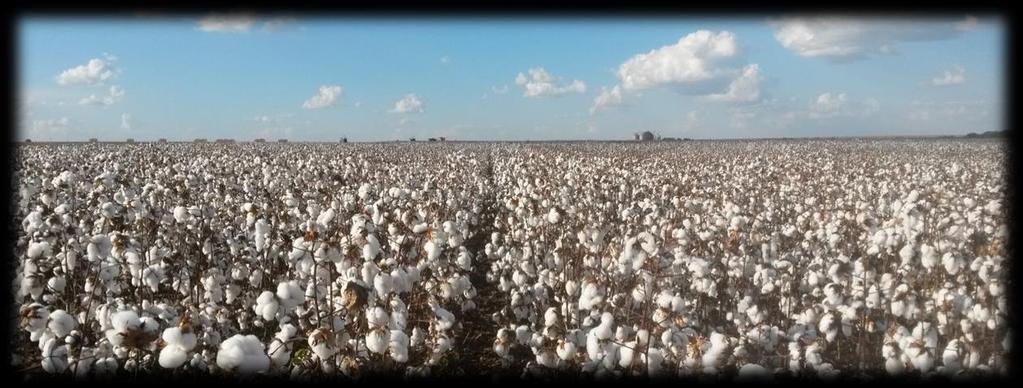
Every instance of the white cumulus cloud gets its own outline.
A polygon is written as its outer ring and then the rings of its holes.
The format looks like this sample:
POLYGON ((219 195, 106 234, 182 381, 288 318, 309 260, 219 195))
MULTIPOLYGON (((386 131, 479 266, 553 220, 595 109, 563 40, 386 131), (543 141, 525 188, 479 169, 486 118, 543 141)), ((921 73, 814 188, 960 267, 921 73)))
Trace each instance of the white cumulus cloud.
POLYGON ((933 20, 881 19, 870 19, 826 16, 828 17, 794 17, 769 20, 768 24, 774 31, 774 37, 785 48, 802 57, 811 58, 826 58, 837 62, 861 59, 873 53, 893 53, 900 42, 938 40, 953 38, 970 29, 976 24, 976 19, 968 19, 964 22, 957 22, 933 20))
POLYGON ((523 87, 524 91, 524 96, 532 98, 554 96, 558 96, 570 93, 583 93, 587 90, 584 82, 580 80, 574 80, 567 85, 560 83, 558 79, 549 73, 543 67, 533 68, 528 70, 528 75, 523 73, 518 73, 515 79, 516 84, 523 87))
POLYGON ((810 104, 806 112, 806 117, 813 119, 825 118, 842 116, 847 117, 868 117, 878 112, 880 108, 880 102, 873 98, 868 98, 858 101, 851 100, 845 93, 835 93, 827 92, 821 94, 814 100, 810 104))
POLYGON ((79 104, 84 105, 108 106, 118 102, 122 99, 125 93, 123 88, 113 84, 108 90, 108 94, 100 96, 93 94, 79 100, 79 104))
POLYGON ((622 101, 622 94, 620 86, 616 85, 610 89, 602 87, 600 92, 593 102, 593 104, 590 109, 590 115, 594 114, 598 111, 604 109, 614 106, 621 105, 622 101))
POLYGON ((935 77, 930 80, 929 84, 933 86, 944 86, 964 83, 966 80, 964 67, 958 65, 954 65, 952 70, 945 70, 942 75, 935 77))
POLYGON ((394 103, 394 107, 390 112, 401 113, 419 113, 423 112, 424 108, 422 101, 414 94, 408 94, 394 103))
POLYGON ((334 86, 324 85, 319 88, 318 93, 305 101, 302 106, 305 109, 318 109, 328 107, 334 105, 343 92, 342 86, 334 86))
POLYGON ((87 63, 63 71, 57 77, 57 83, 61 85, 87 84, 91 85, 95 85, 114 77, 116 74, 109 61, 97 58, 92 58, 87 63))
POLYGON ((756 64, 746 65, 741 75, 732 81, 729 85, 728 89, 723 93, 707 95, 710 100, 734 102, 749 102, 756 101, 760 96, 760 83, 762 79, 759 66, 756 64))
POLYGON ((668 84, 701 81, 713 78, 719 74, 718 62, 735 57, 738 51, 734 34, 727 31, 715 32, 700 30, 682 37, 676 44, 662 47, 630 58, 619 67, 617 74, 623 88, 631 90, 648 88, 668 84))

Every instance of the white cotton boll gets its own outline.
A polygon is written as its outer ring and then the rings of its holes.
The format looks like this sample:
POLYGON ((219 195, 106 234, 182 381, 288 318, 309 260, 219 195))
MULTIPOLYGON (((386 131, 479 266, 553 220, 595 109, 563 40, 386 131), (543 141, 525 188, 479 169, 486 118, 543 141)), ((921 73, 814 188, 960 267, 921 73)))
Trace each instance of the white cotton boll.
POLYGON ((394 287, 394 283, 391 277, 388 273, 379 273, 375 277, 373 282, 375 291, 379 297, 384 297, 392 291, 394 287))
POLYGON ((264 320, 269 321, 275 318, 279 308, 277 300, 272 292, 268 291, 264 291, 257 299, 257 303, 254 309, 255 313, 262 317, 264 320))
POLYGON ((925 244, 921 246, 921 264, 925 270, 929 270, 938 264, 939 257, 936 249, 929 245, 925 244))
MULTIPOLYGON (((915 252, 914 246, 911 244, 907 244, 902 247, 899 252, 899 256, 901 259, 901 266, 907 266, 911 265, 915 252)), ((926 245, 923 246, 926 247, 926 245)))
POLYGON ((56 337, 66 337, 70 332, 76 328, 77 324, 73 316, 72 316, 63 310, 56 310, 49 315, 49 321, 48 328, 53 332, 56 337))
POLYGON ((305 294, 296 281, 288 281, 286 282, 282 282, 278 284, 276 295, 278 297, 280 305, 287 310, 300 305, 305 301, 305 294))
POLYGON ((370 328, 382 328, 386 327, 390 319, 387 312, 381 307, 377 306, 366 310, 366 318, 370 328))
POLYGON ((619 366, 626 369, 630 367, 633 362, 633 358, 637 344, 634 340, 619 347, 619 366))
POLYGON ((291 354, 291 346, 286 341, 282 341, 279 337, 273 339, 267 347, 267 353, 273 365, 279 368, 285 367, 290 360, 291 354))
POLYGON ((603 292, 595 283, 587 282, 583 286, 582 291, 579 298, 578 305, 581 310, 590 310, 603 301, 603 292))
POLYGON ((434 308, 434 313, 438 318, 439 328, 442 330, 448 330, 453 327, 455 322, 455 318, 453 314, 449 311, 443 308, 439 307, 434 308))
POLYGON ((362 256, 364 260, 369 261, 374 260, 379 254, 381 250, 380 244, 375 235, 371 234, 366 237, 367 243, 362 248, 362 256))
POLYGON ((366 337, 366 348, 373 353, 382 354, 387 351, 390 334, 385 328, 378 328, 376 329, 372 329, 366 337))
POLYGON ((901 374, 905 372, 906 367, 905 363, 897 357, 887 358, 885 364, 885 368, 887 372, 891 375, 896 376, 901 374))
POLYGON ((176 206, 173 211, 173 215, 175 220, 179 223, 183 223, 189 220, 190 216, 187 208, 183 206, 176 206))
POLYGON ((247 335, 237 334, 220 343, 219 349, 216 360, 218 366, 222 369, 230 371, 236 371, 241 374, 252 374, 257 372, 266 371, 269 367, 270 361, 268 356, 264 352, 264 346, 255 335, 247 335))
POLYGON ((960 270, 963 266, 964 263, 959 259, 954 256, 951 252, 946 252, 941 259, 942 264, 947 272, 951 275, 956 275, 960 270))
POLYGON ((262 218, 255 222, 255 226, 254 241, 257 252, 262 252, 266 247, 266 238, 268 231, 268 226, 264 219, 262 218))
POLYGON ((549 307, 546 311, 544 315, 545 323, 545 327, 551 327, 557 324, 558 320, 558 316, 557 311, 554 307, 549 307))
POLYGON ((114 330, 120 332, 125 332, 131 329, 137 329, 140 325, 140 321, 138 316, 133 310, 125 310, 114 313, 111 317, 111 324, 114 330))
POLYGON ((463 250, 459 254, 456 259, 456 263, 459 267, 459 268, 463 270, 468 271, 472 269, 472 257, 467 251, 463 250))
POLYGON ((962 366, 960 344, 959 339, 954 339, 948 343, 942 354, 942 364, 945 368, 946 373, 953 374, 959 371, 962 366))
POLYGON ((177 368, 184 364, 189 359, 186 351, 180 347, 175 345, 168 345, 161 350, 159 354, 158 361, 161 367, 170 369, 177 368))
POLYGON ((546 217, 547 221, 552 224, 557 224, 559 223, 561 219, 561 215, 557 210, 552 208, 548 213, 546 217))
POLYGON ((610 313, 605 312, 602 316, 600 324, 595 328, 593 330, 596 337, 601 340, 606 340, 611 338, 613 334, 613 329, 614 325, 613 318, 610 313))
POLYGON ((424 249, 427 253, 427 258, 429 261, 433 261, 437 260, 440 256, 441 252, 441 249, 432 239, 424 244, 424 249))
POLYGON ((56 339, 49 339, 42 348, 42 368, 49 373, 62 373, 67 369, 68 365, 67 354, 68 356, 68 349, 67 345, 63 345, 57 346, 56 339))
POLYGON ((394 361, 401 363, 408 362, 408 351, 410 339, 402 330, 390 330, 390 337, 388 345, 389 347, 389 354, 394 361))
POLYGON ((586 349, 587 355, 590 360, 594 361, 599 360, 601 350, 600 341, 596 335, 595 330, 590 330, 586 337, 586 349))
POLYGON ((575 357, 577 349, 575 343, 571 341, 561 340, 558 345, 556 349, 557 354, 560 359, 567 361, 575 357))
POLYGON ((307 342, 310 348, 320 360, 326 360, 333 356, 338 350, 333 346, 334 344, 333 335, 325 329, 317 329, 307 338, 307 342))

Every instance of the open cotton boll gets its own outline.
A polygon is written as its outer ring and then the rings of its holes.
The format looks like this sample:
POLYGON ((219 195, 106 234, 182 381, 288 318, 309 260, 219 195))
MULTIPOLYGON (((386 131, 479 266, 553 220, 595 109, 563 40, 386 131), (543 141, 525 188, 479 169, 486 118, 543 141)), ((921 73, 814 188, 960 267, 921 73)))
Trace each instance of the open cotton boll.
POLYGON ((453 327, 455 322, 455 318, 453 314, 449 311, 441 307, 433 308, 434 313, 438 318, 439 328, 442 330, 448 330, 453 327))
POLYGON ((49 339, 44 345, 42 351, 42 368, 49 373, 62 373, 68 368, 68 349, 67 345, 63 345, 57 346, 57 339, 49 339))
POLYGON ((197 340, 196 335, 189 329, 186 331, 182 331, 181 327, 169 327, 163 331, 161 338, 168 344, 177 346, 181 348, 185 351, 190 351, 196 346, 197 340))
POLYGON ((434 261, 438 259, 441 253, 441 249, 432 239, 424 244, 424 249, 427 253, 427 257, 428 261, 434 261))
POLYGON ((217 365, 222 369, 230 371, 235 371, 241 374, 250 374, 265 371, 269 368, 270 360, 268 356, 264 353, 264 346, 255 335, 247 335, 237 334, 224 341, 220 344, 216 359, 217 365))
POLYGON ((66 337, 70 332, 76 328, 77 324, 73 316, 72 316, 63 310, 56 310, 49 315, 49 321, 48 328, 53 332, 56 337, 66 337))
POLYGON ((170 369, 177 368, 184 364, 189 358, 186 350, 179 346, 175 345, 168 345, 161 350, 158 358, 158 362, 161 367, 170 369))
POLYGON ((317 357, 321 360, 326 360, 338 352, 334 344, 334 335, 328 330, 323 328, 319 328, 310 333, 307 339, 310 348, 317 357))
POLYGON ((368 324, 371 329, 380 328, 385 328, 389 322, 389 318, 388 313, 381 307, 377 306, 366 310, 366 317, 368 324))
POLYGON ((254 312, 265 320, 269 321, 275 318, 279 308, 278 302, 273 292, 269 291, 265 291, 257 298, 256 306, 254 306, 254 312))
POLYGON ((139 318, 135 311, 129 310, 122 310, 111 315, 111 324, 114 330, 120 332, 126 332, 126 331, 139 328, 141 323, 139 318))
POLYGON ((556 349, 557 356, 561 359, 566 361, 570 360, 574 358, 577 350, 574 342, 565 340, 559 340, 558 345, 556 349))
POLYGON ((378 296, 382 298, 389 294, 394 288, 394 283, 390 274, 386 273, 378 273, 373 280, 374 288, 378 296))
POLYGON ((554 224, 558 224, 561 220, 561 215, 556 209, 552 208, 548 213, 546 218, 549 223, 554 224))
POLYGON ((176 206, 173 211, 173 215, 175 220, 179 223, 184 223, 190 219, 189 209, 183 206, 176 206))
POLYGON ((276 295, 279 299, 279 302, 282 308, 289 310, 304 303, 305 299, 304 291, 299 286, 297 281, 290 281, 282 282, 278 284, 276 295))
POLYGON ((390 337, 390 332, 385 328, 381 327, 379 328, 371 329, 369 333, 366 336, 365 340, 367 349, 373 353, 382 354, 387 350, 390 337))
POLYGON ((388 346, 389 350, 389 354, 394 361, 401 363, 407 362, 409 356, 408 351, 410 340, 408 336, 401 330, 391 330, 388 346))
POLYGON ((599 304, 603 302, 603 290, 599 288, 597 284, 592 282, 584 282, 581 294, 579 298, 578 305, 581 310, 591 310, 599 304))
POLYGON ((553 307, 549 307, 546 311, 544 315, 544 322, 545 327, 551 327, 558 323, 558 318, 557 309, 553 307))

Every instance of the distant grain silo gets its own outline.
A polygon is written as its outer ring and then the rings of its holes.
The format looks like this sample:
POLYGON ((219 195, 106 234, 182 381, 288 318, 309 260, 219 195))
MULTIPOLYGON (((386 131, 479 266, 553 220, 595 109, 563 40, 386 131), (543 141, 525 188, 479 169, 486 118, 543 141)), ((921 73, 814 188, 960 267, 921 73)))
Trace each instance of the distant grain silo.
POLYGON ((654 139, 654 135, 649 131, 645 131, 640 134, 639 135, 639 139, 637 140, 646 141, 653 141, 654 139))
POLYGON ((258 138, 254 140, 256 141, 254 142, 259 143, 265 143, 266 140, 263 138, 258 138))

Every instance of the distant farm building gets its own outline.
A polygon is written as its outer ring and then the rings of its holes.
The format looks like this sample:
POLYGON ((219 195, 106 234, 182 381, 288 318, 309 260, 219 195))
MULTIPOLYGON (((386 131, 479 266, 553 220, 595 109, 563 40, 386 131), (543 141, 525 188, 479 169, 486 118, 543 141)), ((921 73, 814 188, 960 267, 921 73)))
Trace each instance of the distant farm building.
POLYGON ((649 131, 645 131, 643 132, 634 134, 634 139, 638 141, 652 141, 655 139, 653 133, 649 131))
POLYGON ((263 138, 258 138, 254 140, 256 141, 254 142, 259 143, 265 143, 266 140, 263 138))

